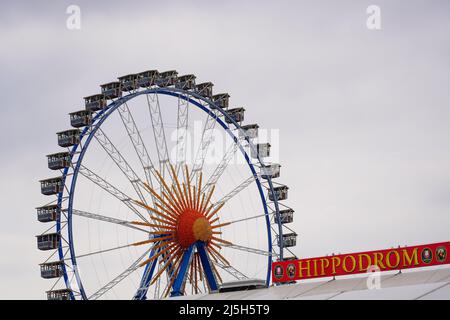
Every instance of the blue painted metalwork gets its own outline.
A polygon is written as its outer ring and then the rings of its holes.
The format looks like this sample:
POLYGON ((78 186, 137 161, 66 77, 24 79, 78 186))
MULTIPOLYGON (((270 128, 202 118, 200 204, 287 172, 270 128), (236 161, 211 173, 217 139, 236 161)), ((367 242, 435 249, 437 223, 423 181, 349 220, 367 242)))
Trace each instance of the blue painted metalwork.
MULTIPOLYGON (((133 299, 136 300, 144 300, 146 299, 147 289, 153 276, 154 271, 157 264, 157 259, 155 259, 146 265, 144 272, 144 275, 142 279, 138 290, 135 295, 133 299)), ((153 257, 158 252, 161 250, 159 248, 156 253, 154 249, 152 249, 151 254, 150 252, 149 258, 153 257)), ((155 246, 160 243, 159 241, 155 246)))
MULTIPOLYGON (((71 288, 70 284, 69 279, 66 268, 66 264, 62 262, 61 268, 62 266, 63 277, 66 287, 67 288, 71 288)), ((58 254, 60 261, 63 261, 64 257, 64 255, 62 243, 64 241, 60 241, 60 243, 58 247, 58 254)), ((56 222, 56 231, 57 233, 61 233, 61 217, 62 215, 60 214, 56 222)), ((64 186, 69 167, 68 169, 68 167, 64 169, 63 173, 63 177, 62 182, 64 186)), ((61 206, 63 198, 63 192, 58 193, 58 204, 60 205, 59 209, 61 206)), ((70 299, 73 300, 75 299, 73 292, 71 292, 70 295, 70 299)))
POLYGON ((217 281, 214 275, 210 260, 205 249, 205 243, 201 241, 197 241, 196 243, 197 251, 200 257, 200 259, 205 275, 208 284, 211 291, 216 291, 218 290, 218 286, 217 281))
MULTIPOLYGON (((215 116, 213 112, 201 104, 189 97, 190 96, 208 103, 211 109, 217 110, 233 124, 237 129, 242 127, 223 110, 219 108, 210 100, 196 93, 174 88, 153 88, 129 94, 114 101, 96 114, 92 121, 92 126, 84 128, 80 135, 81 142, 88 132, 86 142, 82 144, 74 170, 68 196, 69 202, 67 213, 67 224, 69 248, 72 265, 76 270, 76 258, 73 239, 72 220, 73 201, 78 173, 85 153, 95 133, 105 120, 122 104, 140 95, 154 93, 167 95, 183 99, 198 107, 216 119, 221 126, 232 138, 236 142, 238 141, 237 137, 233 134, 229 126, 219 118, 215 116)), ((268 241, 268 252, 272 252, 272 240, 270 218, 264 193, 256 171, 248 155, 239 143, 239 148, 248 164, 251 171, 255 178, 265 213, 268 241)), ((81 280, 77 272, 75 274, 82 298, 87 299, 81 280)), ((266 283, 269 284, 271 279, 271 270, 272 256, 268 256, 268 268, 267 272, 266 283)), ((73 156, 82 143, 73 146, 71 153, 73 156)), ((58 251, 60 259, 64 259, 61 243, 58 251)), ((64 278, 66 282, 66 286, 69 287, 67 272, 64 267, 64 278)), ((270 191, 273 195, 273 185, 269 176, 268 182, 270 191)), ((278 202, 274 202, 277 217, 279 217, 278 202)), ((282 238, 282 226, 279 222, 279 237, 282 238)), ((283 254, 282 241, 280 241, 280 258, 283 254)), ((62 192, 58 198, 58 204, 62 205, 62 192)), ((262 166, 264 163, 256 152, 258 161, 262 166)), ((64 181, 69 172, 67 167, 63 176, 64 181)), ((250 145, 254 147, 250 142, 248 138, 246 138, 250 145)), ((141 280, 148 281, 146 278, 141 280)), ((57 221, 57 229, 59 230, 57 221)))
POLYGON ((179 296, 183 295, 183 289, 189 265, 192 257, 194 246, 195 245, 191 245, 188 249, 186 249, 184 253, 181 261, 179 270, 175 280, 173 284, 171 295, 173 297, 175 296, 179 296))

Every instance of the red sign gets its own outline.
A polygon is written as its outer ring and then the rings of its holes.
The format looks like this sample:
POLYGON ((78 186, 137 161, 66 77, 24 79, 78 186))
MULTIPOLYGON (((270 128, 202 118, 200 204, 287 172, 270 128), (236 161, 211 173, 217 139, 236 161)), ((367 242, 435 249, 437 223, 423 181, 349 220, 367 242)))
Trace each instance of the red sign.
POLYGON ((439 243, 407 247, 403 247, 392 249, 345 254, 295 260, 288 260, 280 262, 274 262, 272 265, 272 278, 273 282, 287 282, 297 280, 345 275, 363 273, 370 271, 383 271, 396 270, 432 266, 446 264, 450 264, 450 259, 447 254, 450 249, 450 242, 439 243))

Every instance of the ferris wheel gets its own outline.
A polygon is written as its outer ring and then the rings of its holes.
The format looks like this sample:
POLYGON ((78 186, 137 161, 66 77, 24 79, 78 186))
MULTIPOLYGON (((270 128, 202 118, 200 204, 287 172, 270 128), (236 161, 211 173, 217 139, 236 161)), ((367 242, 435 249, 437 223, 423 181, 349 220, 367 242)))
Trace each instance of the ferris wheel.
POLYGON ((41 193, 54 199, 37 209, 38 220, 49 225, 47 229, 36 237, 38 249, 50 252, 50 256, 40 265, 41 278, 54 280, 47 294, 47 299, 159 299, 178 296, 212 293, 237 287, 271 285, 272 262, 296 258, 290 250, 296 243, 297 234, 288 226, 293 220, 294 210, 286 205, 288 187, 278 182, 281 165, 269 162, 271 145, 260 141, 258 124, 243 124, 245 108, 229 108, 230 97, 227 93, 213 94, 212 82, 196 83, 194 74, 179 76, 177 71, 148 71, 119 77, 117 81, 101 85, 101 93, 86 97, 84 110, 70 113, 71 129, 57 133, 58 144, 64 151, 48 155, 48 168, 59 173, 57 177, 41 180, 41 193))

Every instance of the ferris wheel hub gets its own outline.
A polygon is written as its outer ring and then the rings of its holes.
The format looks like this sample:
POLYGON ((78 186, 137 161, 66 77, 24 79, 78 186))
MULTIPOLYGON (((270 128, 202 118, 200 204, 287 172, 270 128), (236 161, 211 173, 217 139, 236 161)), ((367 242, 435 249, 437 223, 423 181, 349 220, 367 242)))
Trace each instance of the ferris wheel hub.
POLYGON ((194 222, 193 229, 194 235, 196 239, 201 241, 206 242, 210 241, 212 237, 212 229, 210 224, 207 220, 206 218, 199 218, 194 222))
POLYGON ((187 248, 193 244, 197 241, 201 241, 206 242, 210 241, 212 237, 212 229, 209 221, 205 218, 203 214, 195 210, 187 209, 180 215, 178 219, 177 234, 178 242, 183 248, 187 248))

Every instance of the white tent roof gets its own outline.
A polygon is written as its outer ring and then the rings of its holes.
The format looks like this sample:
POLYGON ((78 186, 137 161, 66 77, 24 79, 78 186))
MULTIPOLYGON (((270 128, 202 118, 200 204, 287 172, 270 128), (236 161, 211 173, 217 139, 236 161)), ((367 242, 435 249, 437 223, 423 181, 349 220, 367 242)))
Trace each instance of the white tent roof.
POLYGON ((380 284, 379 289, 368 289, 367 282, 368 278, 367 274, 354 276, 338 277, 334 279, 306 280, 290 285, 272 286, 268 288, 247 291, 243 291, 198 295, 175 298, 176 299, 209 300, 267 300, 290 299, 300 300, 305 299, 401 299, 405 300, 414 299, 450 299, 450 267, 444 268, 428 268, 417 271, 410 270, 406 271, 391 273, 382 273, 380 279, 380 284))

